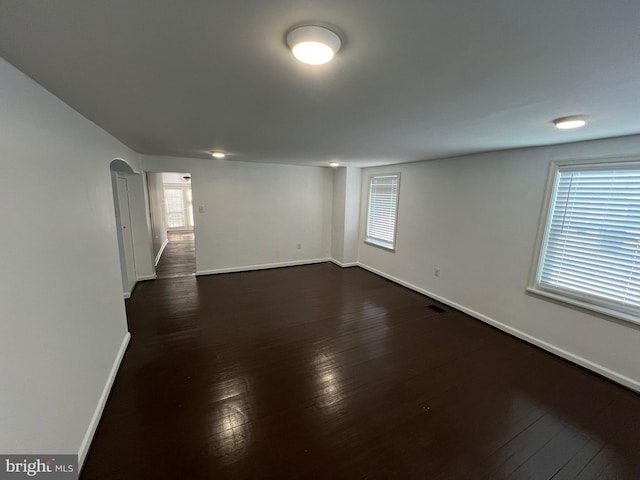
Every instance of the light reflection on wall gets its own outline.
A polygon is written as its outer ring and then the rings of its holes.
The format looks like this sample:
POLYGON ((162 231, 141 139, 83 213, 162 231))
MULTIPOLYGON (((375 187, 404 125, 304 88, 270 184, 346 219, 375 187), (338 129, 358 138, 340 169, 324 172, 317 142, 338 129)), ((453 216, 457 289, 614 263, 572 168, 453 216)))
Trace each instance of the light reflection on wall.
POLYGON ((246 386, 246 378, 220 383, 221 390, 215 394, 216 405, 209 418, 211 434, 209 438, 209 449, 219 460, 223 464, 228 465, 246 456, 252 443, 251 410, 250 394, 246 386))

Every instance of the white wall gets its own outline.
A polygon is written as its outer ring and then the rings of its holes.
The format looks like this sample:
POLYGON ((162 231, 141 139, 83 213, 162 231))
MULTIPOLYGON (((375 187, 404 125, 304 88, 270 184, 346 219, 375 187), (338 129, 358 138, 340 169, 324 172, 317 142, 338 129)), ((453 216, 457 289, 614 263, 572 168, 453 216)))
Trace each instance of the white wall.
POLYGON ((346 186, 347 170, 345 167, 340 167, 333 170, 332 221, 331 254, 331 258, 340 263, 344 263, 344 255, 345 215, 346 186))
POLYGON ((334 169, 332 204, 333 215, 332 220, 331 258, 341 265, 350 265, 356 263, 358 259, 358 240, 361 184, 361 175, 362 169, 354 167, 340 167, 334 169))
POLYGON ((0 156, 4 178, 9 179, 0 191, 0 216, 5 234, 0 235, 0 408, 0 451, 4 453, 76 453, 83 449, 92 432, 93 419, 121 347, 128 337, 122 292, 109 164, 117 156, 136 166, 137 155, 4 61, 0 59, 0 156))
POLYGON ((346 167, 346 178, 345 185, 346 189, 345 198, 345 210, 344 219, 345 223, 344 230, 344 263, 349 265, 358 261, 359 239, 359 226, 361 195, 362 169, 353 167, 346 167))
POLYGON ((635 389, 640 389, 640 329, 627 323, 601 317, 525 294, 531 264, 549 166, 552 160, 594 158, 616 155, 640 155, 640 136, 499 152, 433 161, 366 169, 363 175, 360 240, 360 263, 474 312, 486 320, 597 371, 635 389), (363 244, 367 187, 366 176, 373 173, 398 171, 401 175, 396 253, 363 244), (433 275, 434 267, 441 268, 441 278, 433 275))
POLYGON ((164 195, 163 178, 161 173, 155 173, 151 172, 147 174, 147 178, 151 224, 152 238, 152 253, 154 257, 154 262, 163 246, 167 240, 167 231, 164 201, 164 195))
POLYGON ((197 272, 202 273, 214 273, 258 266, 309 261, 328 258, 330 251, 332 176, 329 168, 249 163, 230 160, 212 160, 166 157, 142 156, 144 171, 187 171, 191 173, 194 210, 197 272), (198 212, 201 204, 205 212, 198 212))

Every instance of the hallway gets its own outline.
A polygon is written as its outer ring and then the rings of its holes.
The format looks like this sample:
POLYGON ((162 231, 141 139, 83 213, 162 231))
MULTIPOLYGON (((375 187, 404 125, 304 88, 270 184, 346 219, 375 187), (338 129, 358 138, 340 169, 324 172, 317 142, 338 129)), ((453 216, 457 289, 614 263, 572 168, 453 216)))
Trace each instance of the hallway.
POLYGON ((162 279, 186 276, 195 274, 196 268, 194 232, 190 231, 178 231, 176 232, 168 232, 167 236, 169 241, 156 268, 156 274, 158 279, 162 279))

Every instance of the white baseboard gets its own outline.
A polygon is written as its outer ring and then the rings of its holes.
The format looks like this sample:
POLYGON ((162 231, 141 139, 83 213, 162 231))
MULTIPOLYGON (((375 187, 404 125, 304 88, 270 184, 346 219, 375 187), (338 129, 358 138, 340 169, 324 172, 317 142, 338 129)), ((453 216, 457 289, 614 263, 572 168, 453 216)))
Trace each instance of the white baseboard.
POLYGON ((123 294, 124 299, 129 299, 131 296, 137 284, 138 280, 136 279, 133 283, 128 291, 124 291, 123 294))
POLYGON ((348 262, 344 263, 337 260, 333 258, 331 258, 330 261, 335 264, 343 268, 346 268, 355 266, 359 266, 359 263, 357 262, 348 262))
POLYGON ((328 258, 319 258, 317 259, 310 259, 297 261, 255 265, 209 270, 198 271, 194 274, 197 276, 218 274, 238 272, 258 270, 293 266, 297 266, 310 264, 323 263, 331 260, 328 258))
POLYGON ((159 262, 165 248, 169 242, 168 239, 165 239, 158 253, 155 258, 154 262, 154 266, 157 266, 159 262))
POLYGON ((146 275, 137 277, 137 281, 141 281, 154 280, 158 277, 157 276, 154 272, 154 274, 146 275))
POLYGON ((97 405, 81 445, 78 453, 79 463, 80 470, 84 464, 87 455, 107 401, 116 376, 125 353, 131 337, 128 331, 124 337, 120 348, 117 354, 97 405))
POLYGON ((362 268, 410 289, 429 297, 469 315, 494 327, 545 350, 605 377, 628 388, 640 393, 640 382, 605 367, 554 345, 537 338, 485 315, 407 282, 378 270, 362 263, 357 263, 362 268))

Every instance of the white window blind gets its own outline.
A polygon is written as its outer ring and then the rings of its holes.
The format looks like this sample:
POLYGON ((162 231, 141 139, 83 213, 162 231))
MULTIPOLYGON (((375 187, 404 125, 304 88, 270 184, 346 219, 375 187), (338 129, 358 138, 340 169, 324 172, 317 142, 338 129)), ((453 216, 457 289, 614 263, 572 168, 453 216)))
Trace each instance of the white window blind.
POLYGON ((636 314, 640 311, 640 165, 607 167, 602 164, 596 167, 591 166, 559 168, 556 174, 555 183, 537 275, 538 288, 616 310, 636 314))
POLYGON ((399 182, 399 174, 370 176, 369 187, 369 196, 367 220, 366 235, 365 241, 389 249, 394 249, 395 241, 396 219, 398 204, 399 182))

